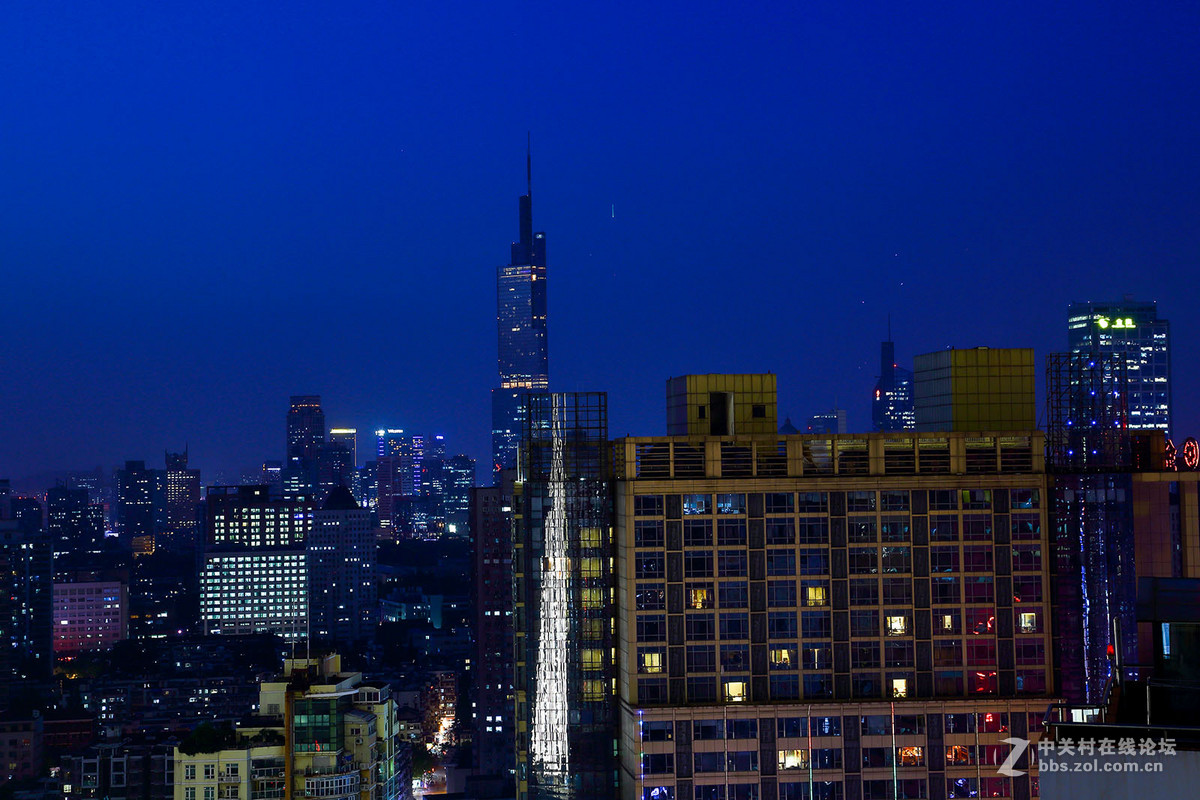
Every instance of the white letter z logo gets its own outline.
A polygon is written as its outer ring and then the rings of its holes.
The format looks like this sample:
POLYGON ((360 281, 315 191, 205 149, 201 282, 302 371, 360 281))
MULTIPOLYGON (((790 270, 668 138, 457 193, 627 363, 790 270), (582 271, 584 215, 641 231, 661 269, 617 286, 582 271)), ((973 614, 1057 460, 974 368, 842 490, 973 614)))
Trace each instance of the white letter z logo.
POLYGON ((1015 765, 1018 760, 1028 747, 1030 743, 1027 739, 1014 737, 1010 737, 999 741, 1010 744, 1013 748, 1010 754, 1002 764, 998 767, 998 773, 1005 776, 1013 777, 1025 774, 1025 771, 1014 769, 1015 765))

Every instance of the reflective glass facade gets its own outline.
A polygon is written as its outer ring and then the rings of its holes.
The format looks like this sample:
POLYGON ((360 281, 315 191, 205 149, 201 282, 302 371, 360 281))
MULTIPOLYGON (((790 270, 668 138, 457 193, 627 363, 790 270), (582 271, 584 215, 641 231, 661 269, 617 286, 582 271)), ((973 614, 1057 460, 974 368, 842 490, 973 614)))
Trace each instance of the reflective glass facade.
POLYGON ((517 786, 519 798, 577 798, 612 797, 616 788, 613 680, 614 639, 611 506, 606 478, 608 457, 606 399, 603 394, 532 394, 522 472, 515 488, 513 572, 517 727, 517 786))

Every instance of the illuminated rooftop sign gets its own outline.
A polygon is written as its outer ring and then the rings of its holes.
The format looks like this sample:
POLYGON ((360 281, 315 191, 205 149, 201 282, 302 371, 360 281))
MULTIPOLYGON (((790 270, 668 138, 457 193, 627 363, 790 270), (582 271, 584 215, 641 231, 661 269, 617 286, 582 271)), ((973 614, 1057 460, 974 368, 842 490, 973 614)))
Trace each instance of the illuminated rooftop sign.
POLYGON ((1117 318, 1113 319, 1106 317, 1097 317, 1096 324, 1102 329, 1132 329, 1136 327, 1132 318, 1117 318))

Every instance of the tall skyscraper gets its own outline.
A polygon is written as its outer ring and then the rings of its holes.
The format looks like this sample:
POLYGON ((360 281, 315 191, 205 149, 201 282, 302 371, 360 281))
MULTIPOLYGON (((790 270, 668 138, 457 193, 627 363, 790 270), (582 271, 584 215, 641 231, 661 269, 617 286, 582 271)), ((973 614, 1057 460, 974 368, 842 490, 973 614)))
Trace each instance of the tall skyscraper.
POLYGON ((126 461, 125 468, 117 472, 118 493, 117 498, 117 529, 123 544, 138 554, 152 553, 155 548, 155 537, 165 531, 167 518, 165 471, 146 468, 144 461, 126 461))
POLYGON ((616 677, 614 653, 612 508, 609 497, 606 395, 600 393, 530 394, 524 461, 514 495, 516 514, 513 549, 516 690, 517 798, 564 800, 616 796, 617 710, 611 687, 616 677))
POLYGON ((325 444, 325 416, 321 406, 320 395, 297 395, 290 398, 290 406, 287 416, 286 449, 282 478, 284 495, 296 497, 310 495, 316 488, 319 482, 319 460, 325 444))
POLYGON ((545 233, 533 231, 531 205, 531 155, 527 152, 527 193, 519 201, 519 241, 512 244, 510 263, 497 269, 497 314, 499 387, 492 390, 492 444, 494 473, 497 477, 500 470, 514 467, 524 425, 524 397, 530 391, 545 391, 548 387, 546 251, 545 233))
POLYGON ((350 460, 352 467, 357 467, 358 463, 357 458, 357 430, 354 428, 334 428, 329 431, 328 441, 332 444, 336 443, 348 451, 350 455, 350 460))
POLYGON ((1170 437, 1171 416, 1170 339, 1169 321, 1157 317, 1156 301, 1136 301, 1127 295, 1123 300, 1111 302, 1079 302, 1070 304, 1068 315, 1068 348, 1072 354, 1090 355, 1119 354, 1123 356, 1128 387, 1126 401, 1129 428, 1162 430, 1170 437))
POLYGON ((165 453, 166 507, 167 529, 171 544, 176 547, 191 547, 198 543, 201 495, 201 479, 199 469, 188 469, 188 451, 186 447, 183 453, 165 453))
MULTIPOLYGON (((513 648, 512 535, 513 471, 506 471, 497 485, 470 489, 470 525, 473 559, 473 589, 471 606, 474 612, 475 652, 472 697, 474 765, 480 775, 490 776, 505 789, 511 786, 516 738, 513 648)), ((510 797, 509 793, 498 791, 495 796, 510 797)))
POLYGON ((896 365, 894 342, 890 339, 881 343, 880 373, 874 392, 872 403, 872 416, 873 430, 877 432, 894 432, 915 429, 915 417, 913 401, 913 372, 896 365))

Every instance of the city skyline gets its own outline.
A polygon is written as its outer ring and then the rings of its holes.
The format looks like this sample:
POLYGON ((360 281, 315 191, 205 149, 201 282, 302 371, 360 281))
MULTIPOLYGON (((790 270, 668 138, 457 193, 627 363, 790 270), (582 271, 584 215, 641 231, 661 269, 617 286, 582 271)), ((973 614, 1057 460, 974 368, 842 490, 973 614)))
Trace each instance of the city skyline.
MULTIPOLYGON (((191 17, 177 8, 76 10, 68 17, 37 7, 4 10, 12 79, 0 91, 11 123, 0 243, 16 302, 0 326, 11 348, 0 471, 17 479, 57 469, 107 468, 190 444, 192 463, 210 476, 280 456, 278 415, 292 393, 322 394, 332 424, 438 431, 482 463, 488 451, 488 391, 494 384, 494 266, 504 262, 526 131, 532 130, 539 161, 538 227, 554 233, 555 391, 608 390, 613 435, 658 433, 662 382, 681 373, 771 370, 780 377, 780 416, 800 420, 835 404, 847 408, 849 430, 867 430, 878 348, 890 311, 901 363, 944 346, 1034 347, 1038 361, 1067 347, 1062 322, 1069 303, 1137 296, 1172 321, 1176 364, 1192 361, 1198 333, 1181 300, 1195 290, 1197 137, 1195 9, 1172 8, 1153 15, 1085 5, 1021 11, 950 8, 925 18, 783 8, 730 21, 719 9, 640 11, 646 24, 632 27, 592 9, 529 14, 500 4, 465 24, 430 8, 403 15, 383 5, 326 15, 268 6, 191 17), (651 369, 627 359, 648 341, 657 349, 651 369), (453 49, 435 30, 456 33, 453 49)), ((1178 366, 1173 377, 1175 438, 1200 433, 1195 375, 1178 366)))

